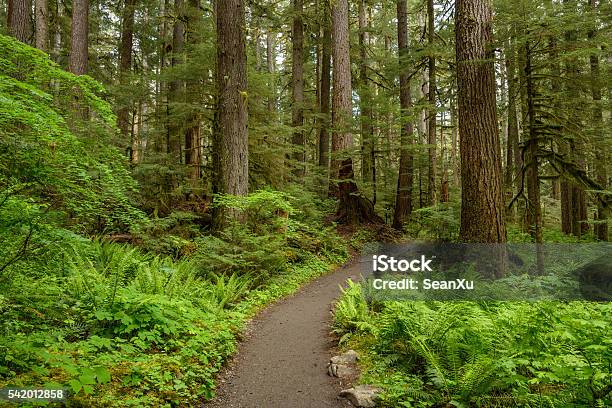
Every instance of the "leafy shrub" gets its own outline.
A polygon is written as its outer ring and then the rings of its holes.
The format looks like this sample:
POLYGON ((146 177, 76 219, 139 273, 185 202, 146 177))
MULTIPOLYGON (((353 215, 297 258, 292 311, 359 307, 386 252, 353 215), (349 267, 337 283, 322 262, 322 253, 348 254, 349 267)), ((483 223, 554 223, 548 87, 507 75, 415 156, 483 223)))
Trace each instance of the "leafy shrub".
POLYGON ((144 214, 135 208, 130 197, 136 185, 128 172, 127 163, 120 150, 112 144, 116 130, 115 121, 110 105, 101 98, 103 90, 100 84, 86 76, 75 76, 63 70, 49 59, 46 54, 7 36, 0 36, 0 126, 0 185, 1 189, 10 188, 15 193, 53 209, 56 216, 86 232, 106 230, 111 231, 122 230, 144 219, 144 214), (75 99, 90 112, 86 120, 75 111, 75 99), (27 190, 18 187, 27 185, 27 190))
POLYGON ((411 235, 419 238, 422 233, 427 237, 445 241, 456 241, 459 235, 460 221, 460 202, 440 203, 434 206, 430 207, 421 208, 414 211, 412 217, 408 230, 411 235))

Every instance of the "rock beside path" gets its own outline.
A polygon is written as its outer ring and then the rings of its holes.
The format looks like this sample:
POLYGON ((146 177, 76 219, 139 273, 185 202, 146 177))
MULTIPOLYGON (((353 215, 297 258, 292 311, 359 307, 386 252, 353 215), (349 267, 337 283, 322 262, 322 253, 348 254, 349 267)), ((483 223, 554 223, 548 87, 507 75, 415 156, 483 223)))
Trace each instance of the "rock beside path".
POLYGON ((340 355, 332 357, 328 365, 328 375, 339 378, 344 379, 356 378, 358 375, 358 371, 356 365, 358 358, 358 353, 353 350, 348 350, 348 351, 340 355))
POLYGON ((341 391, 339 395, 347 399, 356 407, 371 408, 376 407, 376 401, 379 397, 380 389, 371 385, 358 385, 358 386, 348 389, 341 391))

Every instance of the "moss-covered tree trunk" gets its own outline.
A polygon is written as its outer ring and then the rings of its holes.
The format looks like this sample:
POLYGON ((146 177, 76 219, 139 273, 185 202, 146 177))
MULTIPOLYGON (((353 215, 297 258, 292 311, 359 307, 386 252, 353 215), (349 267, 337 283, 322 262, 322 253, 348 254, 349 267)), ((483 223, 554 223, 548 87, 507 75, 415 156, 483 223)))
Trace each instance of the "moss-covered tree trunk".
MULTIPOLYGON (((596 129, 595 146, 595 169, 597 182, 605 189, 607 186, 607 175, 606 166, 608 157, 605 145, 605 137, 599 135, 605 135, 605 131, 603 127, 603 111, 601 106, 602 90, 599 63, 599 58, 597 54, 592 54, 589 59, 590 61, 590 75, 591 93, 594 104, 593 109, 593 125, 596 129)), ((597 223, 595 229, 596 238, 602 241, 608 241, 607 210, 598 199, 597 218, 597 223)), ((596 0, 589 0, 589 6, 595 14, 597 11, 596 0)), ((591 40, 595 38, 596 33, 593 29, 588 36, 591 40)))

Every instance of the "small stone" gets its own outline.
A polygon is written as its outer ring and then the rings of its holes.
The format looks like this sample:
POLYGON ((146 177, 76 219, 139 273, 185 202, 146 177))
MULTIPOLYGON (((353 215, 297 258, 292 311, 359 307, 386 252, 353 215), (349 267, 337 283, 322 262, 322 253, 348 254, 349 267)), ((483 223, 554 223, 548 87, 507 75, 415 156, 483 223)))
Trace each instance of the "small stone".
POLYGON ((358 353, 353 350, 349 350, 349 351, 337 356, 332 357, 328 365, 328 374, 331 376, 340 378, 345 379, 354 377, 358 376, 356 364, 355 364, 358 359, 358 353))
POLYGON ((358 386, 348 389, 341 391, 339 395, 347 399, 356 407, 371 408, 376 407, 376 401, 379 397, 380 389, 371 385, 358 385, 358 386))

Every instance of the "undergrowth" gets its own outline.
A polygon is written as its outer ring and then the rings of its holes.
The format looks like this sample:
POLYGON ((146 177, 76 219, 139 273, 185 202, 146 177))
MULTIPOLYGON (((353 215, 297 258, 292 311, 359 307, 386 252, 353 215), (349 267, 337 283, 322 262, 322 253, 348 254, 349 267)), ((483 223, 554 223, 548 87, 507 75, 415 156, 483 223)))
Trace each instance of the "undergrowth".
MULTIPOLYGON (((224 197, 223 205, 241 208, 249 221, 243 224, 234 224, 218 236, 200 235, 191 241, 192 253, 176 260, 174 256, 154 254, 126 244, 110 243, 100 239, 91 240, 65 231, 62 242, 45 243, 42 234, 33 237, 41 257, 25 256, 7 268, 0 298, 0 309, 3 319, 0 329, 0 386, 43 387, 66 387, 72 393, 67 406, 126 407, 151 407, 194 406, 214 396, 214 377, 225 360, 236 350, 236 343, 246 321, 267 304, 298 289, 303 283, 324 273, 347 259, 347 248, 333 230, 318 223, 313 227, 293 205, 295 198, 284 193, 263 190, 246 197, 224 197)), ((0 234, 7 240, 11 230, 2 230, 0 234)))
POLYGON ((603 407, 612 404, 610 393, 612 358, 611 304, 607 303, 573 302, 568 303, 556 302, 387 302, 367 304, 359 285, 350 283, 336 307, 334 328, 344 346, 361 351, 362 382, 379 386, 384 390, 380 403, 387 407, 603 407))

